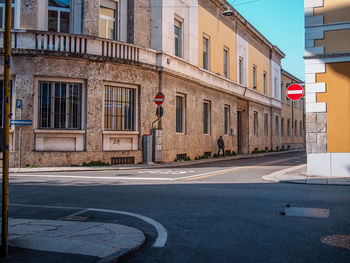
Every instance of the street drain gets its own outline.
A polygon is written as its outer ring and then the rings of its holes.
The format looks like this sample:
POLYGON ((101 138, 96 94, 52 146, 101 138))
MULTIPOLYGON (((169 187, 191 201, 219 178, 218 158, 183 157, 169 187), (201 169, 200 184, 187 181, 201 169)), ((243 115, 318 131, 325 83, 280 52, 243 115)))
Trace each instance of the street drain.
POLYGON ((323 218, 328 218, 330 214, 330 213, 329 209, 323 208, 314 208, 294 207, 290 207, 289 203, 285 208, 284 206, 282 210, 280 213, 281 215, 288 216, 308 217, 323 218))
POLYGON ((321 238, 321 242, 327 245, 339 247, 344 248, 350 250, 350 235, 331 235, 333 236, 328 236, 321 238))

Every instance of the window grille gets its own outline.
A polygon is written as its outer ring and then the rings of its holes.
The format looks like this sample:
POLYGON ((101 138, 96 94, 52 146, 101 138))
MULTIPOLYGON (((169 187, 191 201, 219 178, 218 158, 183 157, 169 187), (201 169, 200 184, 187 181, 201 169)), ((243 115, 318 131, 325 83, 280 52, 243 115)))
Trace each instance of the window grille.
POLYGON ((82 85, 78 83, 52 82, 39 82, 39 128, 56 129, 81 129, 82 103, 82 85))
POLYGON ((268 114, 264 114, 264 136, 268 136, 268 114))
POLYGON ((203 133, 206 134, 210 134, 210 102, 204 102, 203 107, 203 133))
POLYGON ((185 132, 184 131, 184 97, 182 96, 176 96, 176 132, 181 133, 185 132))
POLYGON ((104 126, 105 130, 114 131, 135 131, 135 89, 131 88, 120 87, 110 86, 105 86, 105 97, 104 120, 104 126))
POLYGON ((229 134, 230 120, 230 108, 229 106, 225 106, 224 109, 224 131, 225 135, 228 135, 229 134))
POLYGON ((256 111, 254 111, 254 135, 257 136, 258 136, 258 112, 256 111))

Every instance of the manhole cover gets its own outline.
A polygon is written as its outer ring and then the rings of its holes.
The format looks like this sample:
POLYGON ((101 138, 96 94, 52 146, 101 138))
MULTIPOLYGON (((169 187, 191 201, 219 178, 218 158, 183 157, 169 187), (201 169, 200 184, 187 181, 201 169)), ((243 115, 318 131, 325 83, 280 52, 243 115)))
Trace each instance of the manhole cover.
POLYGON ((350 250, 350 235, 331 235, 333 236, 328 236, 321 238, 321 242, 327 245, 339 247, 343 248, 348 249, 350 250))

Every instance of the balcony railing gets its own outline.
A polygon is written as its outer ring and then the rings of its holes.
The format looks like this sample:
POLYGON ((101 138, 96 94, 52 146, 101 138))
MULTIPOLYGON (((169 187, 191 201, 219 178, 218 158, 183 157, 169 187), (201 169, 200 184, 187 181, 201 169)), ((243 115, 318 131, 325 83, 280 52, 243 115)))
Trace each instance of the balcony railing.
MULTIPOLYGON (((11 48, 17 49, 45 51, 58 52, 65 52, 73 54, 86 55, 91 55, 119 59, 156 65, 156 53, 151 50, 135 46, 134 45, 116 41, 87 36, 52 32, 34 31, 16 31, 11 33, 11 48)), ((4 32, 0 32, 0 48, 3 48, 3 42, 4 32)))

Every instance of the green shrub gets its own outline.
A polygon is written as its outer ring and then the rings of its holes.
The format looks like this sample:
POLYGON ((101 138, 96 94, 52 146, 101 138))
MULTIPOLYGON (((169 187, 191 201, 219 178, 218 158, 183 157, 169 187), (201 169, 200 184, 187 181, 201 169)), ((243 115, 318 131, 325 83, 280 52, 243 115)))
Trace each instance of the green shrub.
POLYGON ((184 161, 191 161, 191 159, 188 155, 187 157, 185 157, 184 161))
POLYGON ((213 158, 218 158, 219 157, 218 154, 215 153, 213 156, 213 158))

